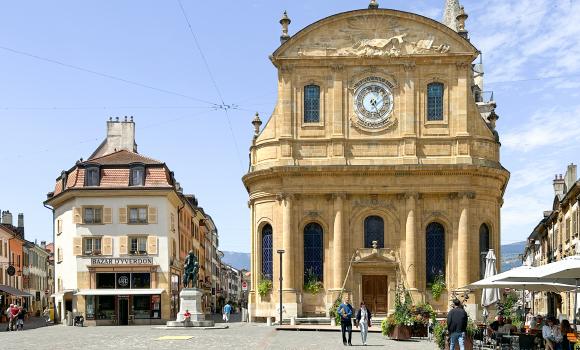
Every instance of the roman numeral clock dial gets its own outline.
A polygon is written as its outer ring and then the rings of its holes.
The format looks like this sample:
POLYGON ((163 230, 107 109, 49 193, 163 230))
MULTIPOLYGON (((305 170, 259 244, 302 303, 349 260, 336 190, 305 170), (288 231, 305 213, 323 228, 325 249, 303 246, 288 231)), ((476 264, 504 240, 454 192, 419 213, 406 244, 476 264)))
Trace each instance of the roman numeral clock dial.
POLYGON ((355 86, 354 101, 354 109, 361 125, 370 128, 378 128, 384 126, 388 121, 393 109, 393 94, 389 85, 392 85, 387 81, 377 77, 369 77, 361 81, 355 86))

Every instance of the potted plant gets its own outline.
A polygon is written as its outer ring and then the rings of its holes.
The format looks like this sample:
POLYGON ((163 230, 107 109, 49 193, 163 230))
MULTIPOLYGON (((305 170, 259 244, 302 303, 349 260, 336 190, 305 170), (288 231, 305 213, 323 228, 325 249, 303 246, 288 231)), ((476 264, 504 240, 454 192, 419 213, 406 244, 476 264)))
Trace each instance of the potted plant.
POLYGON ((317 294, 321 292, 323 289, 323 284, 319 279, 318 275, 311 269, 313 268, 310 268, 305 271, 305 282, 303 288, 303 290, 307 293, 313 294, 317 294))
POLYGON ((428 303, 423 303, 416 305, 412 306, 411 311, 412 316, 413 314, 414 321, 412 335, 414 337, 427 337, 428 333, 427 329, 428 329, 430 322, 435 325, 436 319, 436 314, 432 306, 428 303))
MULTIPOLYGON (((449 350, 449 337, 447 329, 447 324, 446 320, 441 320, 443 321, 436 322, 434 327, 433 334, 433 340, 439 349, 444 350, 449 350)), ((468 321, 466 333, 466 336, 464 340, 465 350, 473 350, 473 337, 477 329, 476 325, 470 317, 468 321)), ((456 345, 456 349, 459 349, 458 345, 456 345)))
POLYGON ((443 274, 438 274, 434 279, 433 283, 431 285, 431 292, 433 297, 437 302, 445 289, 446 289, 445 278, 443 274))
POLYGON ((341 319, 340 315, 337 311, 341 303, 342 298, 342 294, 340 294, 334 302, 332 306, 330 307, 329 311, 329 315, 331 319, 331 325, 335 326, 339 324, 340 324, 341 319))
POLYGON ((257 289, 259 295, 263 298, 268 295, 271 290, 273 289, 273 284, 271 279, 265 278, 262 276, 258 284, 257 289))
POLYGON ((394 340, 407 340, 411 338, 412 334, 412 326, 414 325, 415 319, 412 313, 412 305, 410 293, 404 289, 406 288, 402 287, 396 289, 395 298, 395 312, 382 321, 381 326, 382 334, 394 340))

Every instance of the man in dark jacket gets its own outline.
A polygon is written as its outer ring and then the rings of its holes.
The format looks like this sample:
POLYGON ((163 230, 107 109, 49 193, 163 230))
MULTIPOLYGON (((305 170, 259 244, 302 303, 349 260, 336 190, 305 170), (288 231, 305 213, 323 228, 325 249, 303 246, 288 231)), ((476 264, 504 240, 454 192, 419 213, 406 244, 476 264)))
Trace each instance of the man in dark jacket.
POLYGON ((465 350, 464 343, 465 333, 467 328, 468 316, 461 303, 458 299, 453 300, 454 308, 448 313, 447 320, 447 327, 450 339, 450 350, 455 350, 455 344, 459 343, 460 350, 465 350))

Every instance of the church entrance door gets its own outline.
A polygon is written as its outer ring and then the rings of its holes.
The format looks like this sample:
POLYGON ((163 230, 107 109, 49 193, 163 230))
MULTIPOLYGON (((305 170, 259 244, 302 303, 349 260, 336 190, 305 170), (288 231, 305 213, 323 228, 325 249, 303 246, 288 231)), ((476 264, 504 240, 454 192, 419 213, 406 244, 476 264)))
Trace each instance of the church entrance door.
POLYGON ((386 314, 388 311, 388 278, 384 275, 362 275, 362 299, 373 314, 386 314))

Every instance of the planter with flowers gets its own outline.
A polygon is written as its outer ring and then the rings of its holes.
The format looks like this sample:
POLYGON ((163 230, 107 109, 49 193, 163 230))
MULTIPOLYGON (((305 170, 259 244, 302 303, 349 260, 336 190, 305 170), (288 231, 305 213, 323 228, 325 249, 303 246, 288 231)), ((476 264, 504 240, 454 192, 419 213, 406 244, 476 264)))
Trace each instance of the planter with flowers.
POLYGON ((408 291, 404 290, 404 286, 396 289, 395 302, 395 312, 382 321, 381 326, 382 334, 394 340, 407 340, 411 338, 412 334, 412 328, 415 322, 415 317, 412 312, 412 304, 411 297, 408 291))

